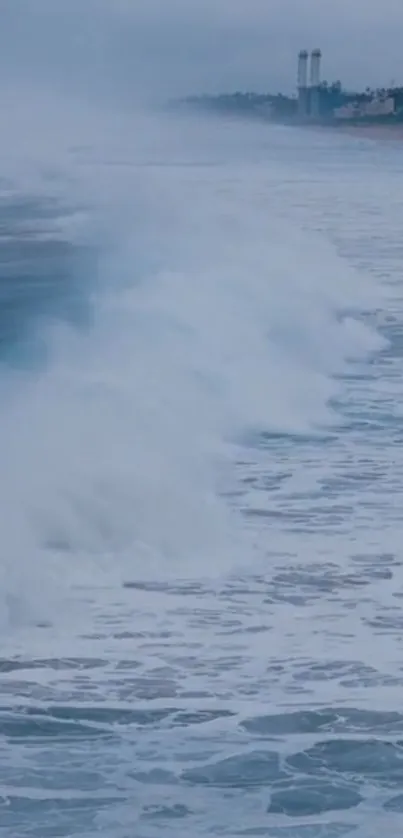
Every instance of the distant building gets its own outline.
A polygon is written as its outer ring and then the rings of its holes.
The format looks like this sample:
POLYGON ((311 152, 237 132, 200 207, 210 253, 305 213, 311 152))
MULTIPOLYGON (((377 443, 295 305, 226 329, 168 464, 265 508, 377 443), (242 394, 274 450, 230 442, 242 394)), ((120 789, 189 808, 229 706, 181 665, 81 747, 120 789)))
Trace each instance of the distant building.
POLYGON ((367 103, 363 104, 363 115, 368 116, 386 116, 394 113, 395 109, 395 103, 393 97, 388 97, 381 99, 374 99, 367 103))
POLYGON ((299 52, 298 59, 297 81, 298 95, 298 103, 297 105, 299 118, 304 120, 309 119, 318 119, 320 112, 320 88, 321 62, 322 54, 319 48, 312 50, 310 55, 309 84, 308 83, 308 70, 309 54, 307 50, 303 49, 299 52))
POLYGON ((320 49, 316 48, 311 53, 310 78, 309 105, 311 119, 317 119, 320 115, 320 85, 321 63, 322 54, 320 49))
POLYGON ((297 83, 298 89, 298 114, 300 118, 304 118, 308 116, 309 109, 308 92, 308 63, 309 55, 307 50, 304 49, 300 51, 298 58, 298 79, 297 83))
POLYGON ((338 108, 334 109, 333 113, 335 118, 344 120, 371 117, 389 116, 395 113, 395 102, 393 97, 387 97, 385 98, 374 98, 369 101, 359 102, 353 102, 338 108))
POLYGON ((334 109, 333 112, 334 117, 338 119, 344 119, 346 120, 356 118, 360 115, 360 110, 358 104, 354 102, 348 104, 334 109))

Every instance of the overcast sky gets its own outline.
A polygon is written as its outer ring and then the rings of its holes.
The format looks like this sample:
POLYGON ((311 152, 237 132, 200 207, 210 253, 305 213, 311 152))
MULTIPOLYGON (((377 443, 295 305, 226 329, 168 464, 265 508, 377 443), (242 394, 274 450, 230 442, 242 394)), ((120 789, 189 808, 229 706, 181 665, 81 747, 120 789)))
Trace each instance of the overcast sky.
POLYGON ((125 97, 142 92, 154 97, 195 92, 243 89, 291 91, 295 83, 296 53, 299 48, 321 47, 323 52, 323 76, 331 80, 339 78, 348 86, 383 85, 395 81, 403 84, 403 0, 0 0, 0 73, 6 81, 28 78, 85 92, 97 91, 99 95, 125 97))

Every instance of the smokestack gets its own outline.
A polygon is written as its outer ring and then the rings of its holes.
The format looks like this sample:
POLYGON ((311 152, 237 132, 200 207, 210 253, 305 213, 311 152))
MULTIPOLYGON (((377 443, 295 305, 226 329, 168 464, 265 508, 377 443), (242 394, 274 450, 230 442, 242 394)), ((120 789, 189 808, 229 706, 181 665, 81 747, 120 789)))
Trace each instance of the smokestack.
POLYGON ((320 111, 320 79, 321 59, 322 55, 320 49, 314 49, 311 54, 310 79, 310 114, 312 118, 318 118, 320 111))
POLYGON ((300 117, 306 117, 308 113, 308 50, 301 50, 298 57, 298 112, 300 117))

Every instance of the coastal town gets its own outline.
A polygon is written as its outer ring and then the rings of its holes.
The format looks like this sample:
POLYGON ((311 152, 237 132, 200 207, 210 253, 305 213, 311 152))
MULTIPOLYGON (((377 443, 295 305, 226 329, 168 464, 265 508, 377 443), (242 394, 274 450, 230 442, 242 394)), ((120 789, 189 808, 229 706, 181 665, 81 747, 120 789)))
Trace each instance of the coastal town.
POLYGON ((285 123, 350 126, 354 125, 373 126, 403 126, 403 87, 392 86, 388 88, 371 89, 367 87, 364 91, 347 91, 339 80, 330 83, 321 77, 322 54, 320 49, 313 49, 310 53, 304 49, 299 52, 297 63, 297 81, 295 93, 291 95, 267 93, 240 92, 188 97, 185 104, 229 114, 230 113, 285 123))

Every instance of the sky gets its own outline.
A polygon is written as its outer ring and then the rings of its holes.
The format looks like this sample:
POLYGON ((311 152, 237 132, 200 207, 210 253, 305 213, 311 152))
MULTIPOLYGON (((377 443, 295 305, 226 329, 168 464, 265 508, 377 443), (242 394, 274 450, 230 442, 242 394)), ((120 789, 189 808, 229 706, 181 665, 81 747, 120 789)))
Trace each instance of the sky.
POLYGON ((131 97, 164 97, 190 93, 247 90, 292 92, 295 84, 296 54, 300 48, 321 47, 323 54, 322 76, 329 80, 340 79, 349 87, 403 83, 403 0, 0 0, 0 82, 27 81, 73 90, 84 96, 96 95, 129 101, 131 97))

